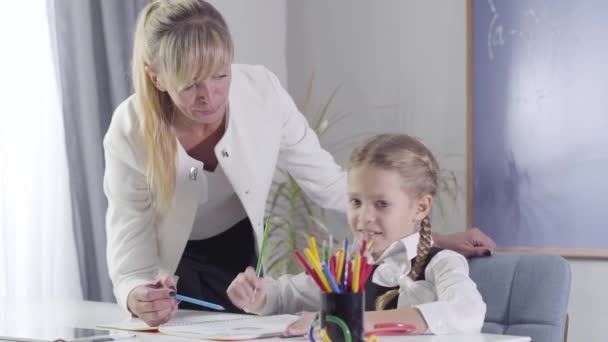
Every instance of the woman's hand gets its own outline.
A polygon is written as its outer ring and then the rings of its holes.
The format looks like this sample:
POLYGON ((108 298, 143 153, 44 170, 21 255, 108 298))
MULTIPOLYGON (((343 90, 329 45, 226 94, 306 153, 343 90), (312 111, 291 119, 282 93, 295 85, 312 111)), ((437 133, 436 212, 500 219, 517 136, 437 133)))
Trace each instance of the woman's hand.
POLYGON ((166 323, 176 316, 178 304, 174 297, 176 292, 176 279, 172 276, 164 274, 159 274, 156 279, 155 283, 136 287, 129 293, 127 300, 127 305, 130 311, 150 326, 154 327, 166 323))
POLYGON ((307 334, 310 326, 317 314, 317 312, 302 312, 299 319, 295 321, 288 325, 284 333, 285 336, 298 336, 307 334))
POLYGON ((228 296, 234 305, 246 311, 253 312, 260 312, 266 303, 266 283, 263 278, 258 278, 253 267, 249 267, 243 272, 238 274, 227 289, 228 296))
POLYGON ((489 237, 477 228, 471 228, 464 232, 460 232, 449 234, 433 234, 433 240, 435 245, 440 248, 453 250, 467 257, 491 255, 492 251, 496 248, 495 242, 489 237))

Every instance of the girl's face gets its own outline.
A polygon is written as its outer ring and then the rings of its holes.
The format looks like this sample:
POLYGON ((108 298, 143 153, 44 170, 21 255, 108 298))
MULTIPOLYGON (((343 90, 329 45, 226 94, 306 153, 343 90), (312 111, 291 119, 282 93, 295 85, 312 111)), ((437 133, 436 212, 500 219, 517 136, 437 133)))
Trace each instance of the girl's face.
POLYGON ((373 237, 372 254, 376 257, 380 256, 392 243, 414 233, 417 221, 422 220, 430 211, 430 206, 433 198, 428 194, 417 200, 412 199, 405 193, 400 175, 397 171, 383 169, 367 165, 363 165, 350 169, 348 176, 348 184, 349 202, 347 214, 349 224, 353 233, 358 240, 369 239, 373 237))
POLYGON ((197 124, 209 125, 220 122, 225 116, 231 80, 231 64, 226 64, 210 77, 204 80, 195 80, 177 89, 175 93, 171 94, 172 100, 183 116, 188 121, 197 124))

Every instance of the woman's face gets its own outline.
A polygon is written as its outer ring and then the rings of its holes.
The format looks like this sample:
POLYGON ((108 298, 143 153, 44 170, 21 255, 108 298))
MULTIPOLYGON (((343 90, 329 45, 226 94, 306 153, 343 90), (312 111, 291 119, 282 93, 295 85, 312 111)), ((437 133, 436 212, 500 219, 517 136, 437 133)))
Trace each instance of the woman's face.
POLYGON ((203 80, 195 80, 179 88, 171 94, 171 98, 182 116, 190 122, 206 125, 218 123, 224 118, 226 111, 231 80, 231 64, 227 63, 208 78, 203 80))

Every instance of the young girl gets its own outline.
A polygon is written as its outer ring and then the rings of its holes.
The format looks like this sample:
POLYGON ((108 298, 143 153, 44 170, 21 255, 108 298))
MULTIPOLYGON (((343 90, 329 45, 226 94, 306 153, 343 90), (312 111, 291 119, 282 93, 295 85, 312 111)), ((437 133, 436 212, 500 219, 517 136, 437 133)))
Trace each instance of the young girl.
MULTIPOLYGON (((364 319, 366 328, 382 322, 405 322, 415 324, 418 333, 448 334, 462 332, 474 333, 480 331, 484 320, 486 307, 473 281, 468 277, 468 261, 461 255, 452 251, 432 248, 430 215, 433 199, 438 187, 438 165, 430 151, 416 139, 402 134, 383 134, 374 137, 354 150, 351 156, 348 171, 348 189, 349 195, 348 222, 353 233, 358 241, 374 239, 371 250, 373 264, 375 268, 366 285, 366 310, 364 319)), ((257 278, 253 269, 249 268, 243 273, 239 274, 228 288, 229 297, 235 305, 249 312, 260 314, 294 313, 302 311, 318 311, 320 307, 320 289, 306 273, 283 276, 276 280, 269 278, 257 278)), ((288 328, 287 334, 299 334, 305 332, 314 315, 306 314, 288 328)))

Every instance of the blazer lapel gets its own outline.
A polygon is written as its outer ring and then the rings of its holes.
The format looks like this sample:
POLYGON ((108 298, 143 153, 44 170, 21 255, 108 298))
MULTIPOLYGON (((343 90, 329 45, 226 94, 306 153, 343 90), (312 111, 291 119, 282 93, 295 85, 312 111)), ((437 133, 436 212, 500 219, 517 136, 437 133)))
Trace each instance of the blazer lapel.
POLYGON ((203 174, 203 164, 189 156, 177 140, 177 163, 174 207, 168 213, 163 222, 160 221, 159 240, 166 242, 159 244, 160 248, 159 252, 162 260, 167 260, 170 264, 164 266, 171 270, 176 269, 188 239, 191 233, 196 211, 200 202, 202 196, 207 196, 206 184, 205 183, 206 178, 203 174), (175 246, 182 246, 178 251, 175 246))

